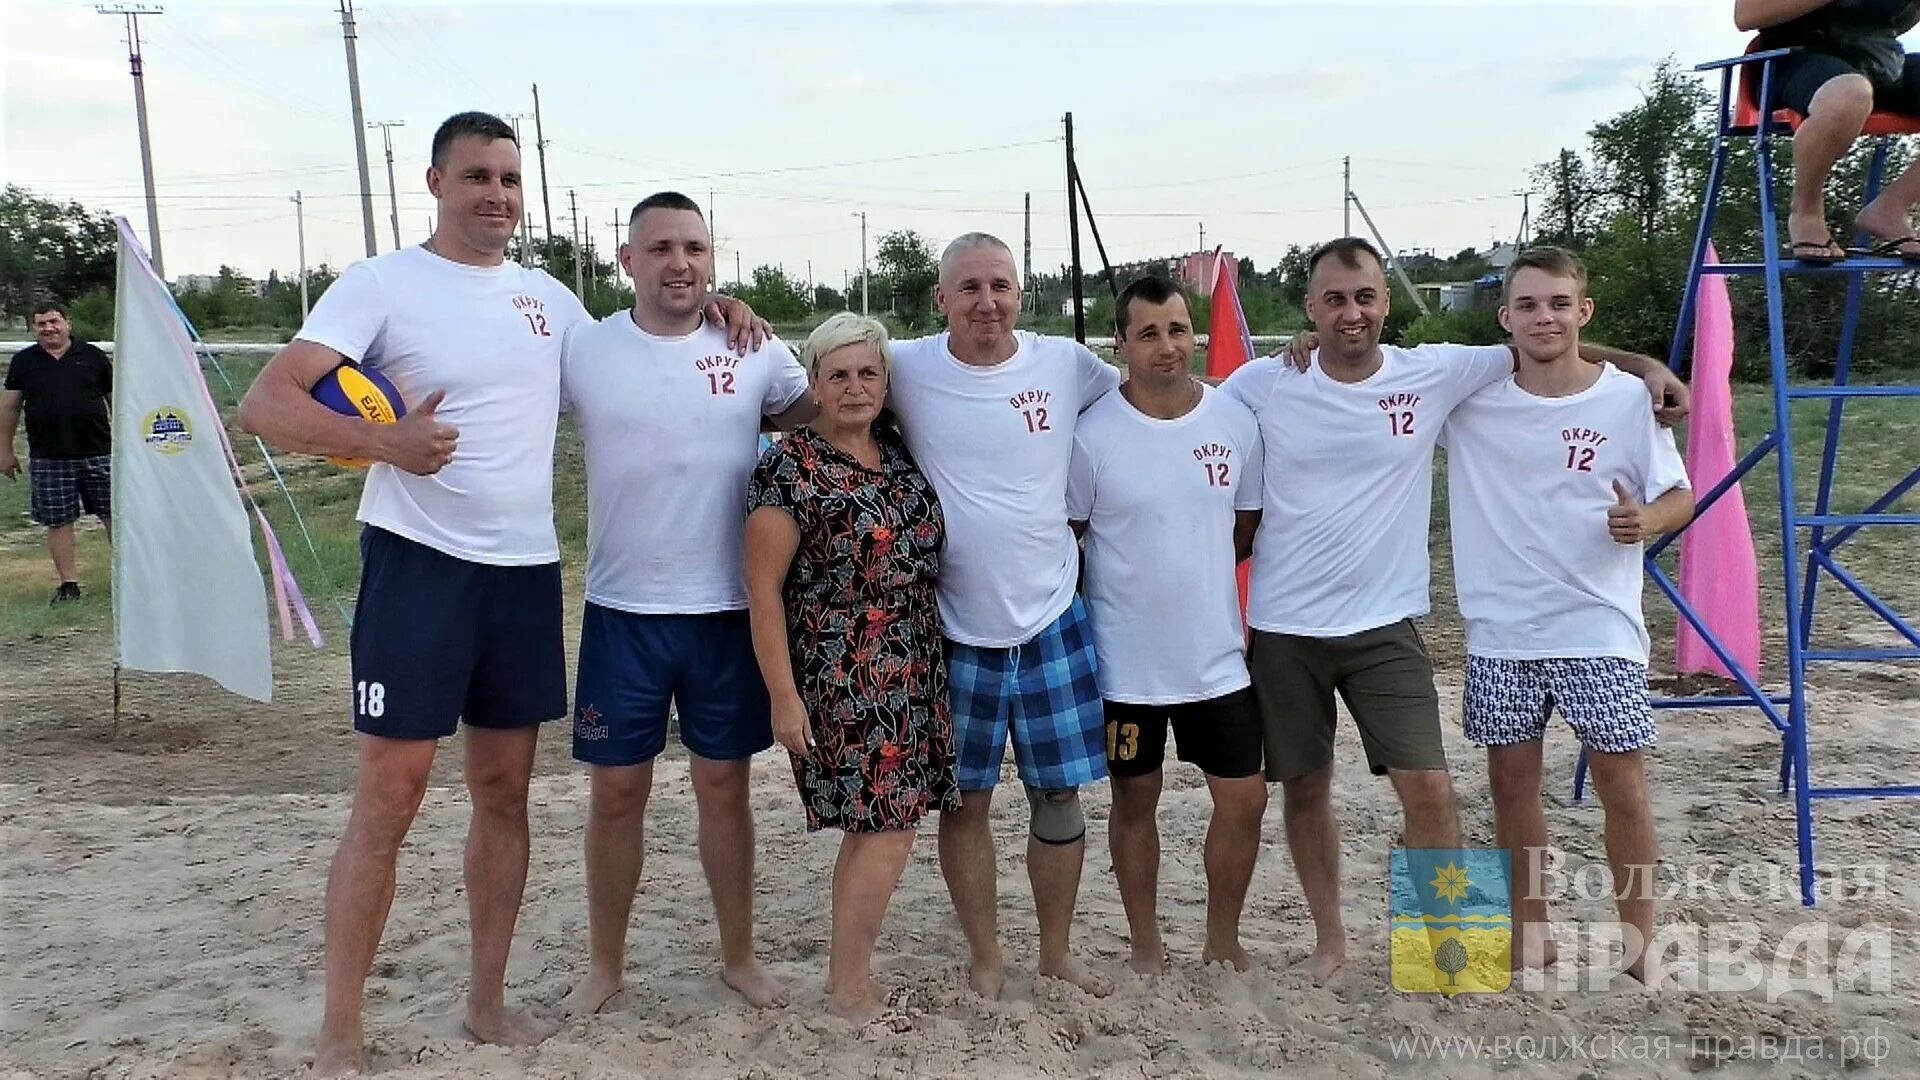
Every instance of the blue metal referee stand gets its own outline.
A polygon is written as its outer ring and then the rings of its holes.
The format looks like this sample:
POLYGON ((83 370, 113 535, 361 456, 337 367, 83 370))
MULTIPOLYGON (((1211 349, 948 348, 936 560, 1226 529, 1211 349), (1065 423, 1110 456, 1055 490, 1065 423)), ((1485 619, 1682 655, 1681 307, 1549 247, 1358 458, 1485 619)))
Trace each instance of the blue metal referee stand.
MULTIPOLYGON (((1884 662, 1920 660, 1920 633, 1837 561, 1837 551, 1865 527, 1920 525, 1920 514, 1891 513, 1889 509, 1920 482, 1920 447, 1914 447, 1916 468, 1859 513, 1834 513, 1831 506, 1845 402, 1868 397, 1920 399, 1920 385, 1852 385, 1850 374, 1865 275, 1920 271, 1920 263, 1854 254, 1868 240, 1860 236, 1845 260, 1829 264, 1783 258, 1772 183, 1772 149, 1775 138, 1792 134, 1801 117, 1773 106, 1775 62, 1790 50, 1750 51, 1746 55, 1699 65, 1695 70, 1719 73, 1721 86, 1711 169, 1669 364, 1682 371, 1703 275, 1761 277, 1765 286, 1774 428, 1724 478, 1697 500, 1702 513, 1771 455, 1777 465, 1786 628, 1786 693, 1769 692, 1735 661, 1654 560, 1679 534, 1664 537, 1646 551, 1646 572, 1732 674, 1739 694, 1655 699, 1658 709, 1758 708, 1782 735, 1781 792, 1795 799, 1800 885, 1803 905, 1815 905, 1813 806, 1819 800, 1920 796, 1920 784, 1815 786, 1808 757, 1814 726, 1807 706, 1808 665, 1823 662, 1884 662), (1790 274, 1841 274, 1847 281, 1846 307, 1831 386, 1790 382, 1781 282, 1790 274), (1753 140, 1761 232, 1761 262, 1707 264, 1707 249, 1727 175, 1730 149, 1743 139, 1753 140), (1819 648, 1812 639, 1814 610, 1823 576, 1853 595, 1906 642, 1893 648, 1819 648), (1826 401, 1824 441, 1810 511, 1802 508, 1803 489, 1796 475, 1790 414, 1795 402, 1826 401)), ((1864 133, 1876 139, 1864 199, 1870 202, 1882 187, 1892 137, 1920 133, 1920 121, 1875 113, 1864 133)), ((1575 799, 1583 793, 1587 760, 1582 755, 1575 777, 1575 799)))

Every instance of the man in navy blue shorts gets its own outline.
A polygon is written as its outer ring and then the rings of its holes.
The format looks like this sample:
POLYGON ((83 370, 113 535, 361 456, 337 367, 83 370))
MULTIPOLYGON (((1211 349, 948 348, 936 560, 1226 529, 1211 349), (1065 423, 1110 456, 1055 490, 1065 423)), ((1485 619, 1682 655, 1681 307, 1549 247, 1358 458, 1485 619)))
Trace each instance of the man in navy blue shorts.
POLYGON ((503 258, 522 209, 520 153, 511 127, 487 113, 461 113, 444 122, 434 136, 427 185, 438 201, 437 229, 425 243, 351 265, 323 296, 296 337, 263 370, 240 407, 241 426, 286 450, 372 461, 359 510, 363 564, 352 637, 352 708, 359 739, 359 767, 352 812, 330 872, 326 900, 326 1008, 314 1063, 319 1076, 354 1072, 364 1067, 363 991, 393 898, 398 850, 422 802, 438 740, 466 728, 465 776, 473 807, 464 866, 473 946, 464 1026, 478 1041, 526 1046, 551 1029, 504 1003, 504 975, 529 863, 528 793, 539 725, 567 714, 559 552, 552 511, 553 448, 559 410, 561 345, 568 329, 589 319, 582 305, 552 277, 503 258), (383 425, 338 415, 312 400, 310 387, 344 361, 378 370, 395 384, 410 410, 400 421, 383 425))

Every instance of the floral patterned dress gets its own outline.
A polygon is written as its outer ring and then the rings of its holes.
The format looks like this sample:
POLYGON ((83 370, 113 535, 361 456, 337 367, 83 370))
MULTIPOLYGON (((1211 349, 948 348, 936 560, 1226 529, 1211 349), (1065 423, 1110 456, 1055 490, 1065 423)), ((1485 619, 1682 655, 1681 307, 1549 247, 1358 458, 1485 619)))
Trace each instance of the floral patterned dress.
POLYGON ((795 518, 802 538, 783 587, 791 661, 815 745, 807 756, 791 755, 810 830, 834 827, 857 833, 912 828, 928 810, 959 807, 940 622, 934 592, 945 528, 937 497, 898 435, 883 426, 874 430, 881 453, 880 469, 870 470, 804 426, 764 453, 750 481, 749 506, 778 508, 795 518))

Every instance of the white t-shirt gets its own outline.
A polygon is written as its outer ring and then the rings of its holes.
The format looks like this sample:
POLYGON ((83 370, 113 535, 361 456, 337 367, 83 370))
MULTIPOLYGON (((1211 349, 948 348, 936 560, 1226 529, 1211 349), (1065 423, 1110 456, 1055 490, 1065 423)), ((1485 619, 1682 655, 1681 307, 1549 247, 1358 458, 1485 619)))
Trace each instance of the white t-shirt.
POLYGON ((1220 387, 1255 412, 1264 449, 1264 514, 1255 538, 1247 623, 1263 631, 1321 638, 1347 636, 1425 614, 1430 609, 1428 543, 1434 446, 1447 415, 1468 395, 1511 374, 1514 356, 1507 346, 1424 345, 1410 350, 1383 345, 1381 368, 1360 383, 1340 383, 1323 373, 1316 354, 1307 373, 1297 372, 1277 358, 1258 359, 1238 369, 1220 387))
POLYGON ((949 536, 936 592, 945 636, 976 647, 1007 647, 1029 641, 1071 605, 1078 565, 1078 549, 1065 517, 1066 481, 1078 413, 1120 383, 1119 371, 1073 340, 1021 331, 1015 355, 987 368, 964 364, 950 352, 947 334, 893 344, 889 401, 913 455, 940 498, 949 536))
POLYGON ((558 411, 560 350, 565 332, 590 318, 575 296, 545 272, 510 263, 485 268, 449 261, 417 245, 350 265, 317 301, 296 337, 328 348, 387 377, 410 407, 437 390, 446 392, 436 416, 460 432, 452 461, 432 476, 417 476, 382 462, 370 466, 357 519, 458 558, 491 565, 532 565, 559 560, 552 504, 553 450, 558 411))
POLYGON ((787 346, 774 338, 743 358, 731 351, 724 329, 705 323, 690 335, 668 338, 646 333, 625 310, 576 328, 567 340, 562 366, 562 392, 580 430, 585 450, 589 505, 587 599, 596 605, 643 614, 693 614, 746 608, 743 557, 747 486, 758 456, 761 416, 782 413, 808 391, 807 375, 787 346))
POLYGON ((1642 548, 1612 541, 1606 512, 1617 502, 1612 484, 1617 480, 1645 504, 1688 482, 1672 433, 1657 427, 1642 380, 1607 366, 1596 384, 1577 394, 1553 399, 1523 391, 1511 377, 1474 395, 1456 409, 1446 426, 1451 530, 1459 608, 1466 623, 1469 654, 1499 658, 1621 657, 1646 664, 1649 644, 1642 617, 1642 548))
POLYGON ((1078 422, 1066 497, 1068 518, 1086 522, 1084 592, 1093 632, 1103 696, 1114 701, 1153 705, 1185 703, 1216 697, 1249 686, 1233 546, 1235 512, 1261 507, 1262 456, 1257 422, 1245 406, 1211 388, 1191 411, 1171 421, 1147 417, 1119 393, 1109 393, 1085 412, 1078 422))

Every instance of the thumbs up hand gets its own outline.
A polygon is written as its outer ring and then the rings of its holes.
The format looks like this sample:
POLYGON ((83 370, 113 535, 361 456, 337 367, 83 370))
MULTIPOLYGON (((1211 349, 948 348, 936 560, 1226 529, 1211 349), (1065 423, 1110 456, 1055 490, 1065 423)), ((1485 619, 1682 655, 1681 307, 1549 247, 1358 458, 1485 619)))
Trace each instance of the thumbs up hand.
POLYGON ((379 425, 378 434, 384 440, 378 458, 415 475, 432 475, 452 461, 458 437, 458 428, 439 422, 436 411, 444 398, 444 391, 436 390, 392 425, 379 425))
POLYGON ((1642 543, 1648 536, 1646 521, 1646 508, 1619 480, 1613 480, 1612 485, 1617 500, 1608 510, 1608 527, 1610 535, 1614 542, 1625 545, 1636 545, 1642 543))

